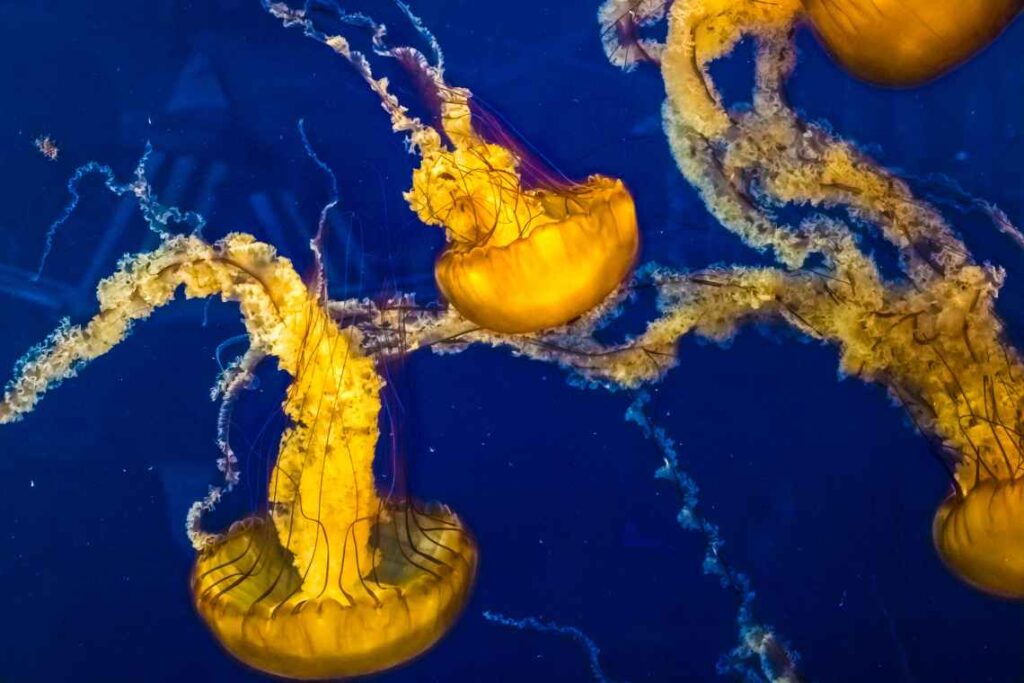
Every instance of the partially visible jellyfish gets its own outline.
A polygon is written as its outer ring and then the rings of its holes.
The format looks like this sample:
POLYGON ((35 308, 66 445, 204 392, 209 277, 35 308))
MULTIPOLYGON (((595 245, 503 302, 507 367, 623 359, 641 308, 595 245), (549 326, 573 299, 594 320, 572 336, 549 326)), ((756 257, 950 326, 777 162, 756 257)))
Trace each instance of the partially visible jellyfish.
POLYGON ((804 0, 806 14, 815 32, 835 59, 855 76, 874 83, 891 86, 910 86, 932 80, 967 60, 990 43, 1020 12, 1024 4, 1021 0, 804 0))
MULTIPOLYGON (((669 40, 667 47, 676 57, 691 53, 702 54, 705 59, 715 58, 708 50, 722 49, 738 37, 734 28, 756 22, 763 28, 791 26, 798 20, 805 20, 834 59, 855 77, 889 87, 909 87, 933 80, 958 66, 989 45, 1020 13, 1024 5, 1023 0, 777 0, 770 2, 735 2, 731 0, 678 0, 672 9, 676 16, 684 16, 691 31, 686 44, 669 40)), ((604 45, 614 63, 628 67, 643 61, 660 62, 666 45, 639 35, 643 27, 661 20, 672 0, 607 0, 601 8, 599 20, 604 28, 604 45)))
POLYGON ((345 37, 320 33, 305 13, 279 3, 267 5, 269 10, 288 24, 296 24, 349 60, 380 98, 395 131, 407 134, 413 150, 422 158, 413 175, 412 187, 405 195, 410 207, 425 224, 444 227, 449 244, 435 264, 435 278, 443 296, 466 318, 486 329, 505 334, 525 333, 563 325, 601 304, 629 276, 638 252, 638 230, 632 196, 621 180, 594 174, 581 183, 559 177, 519 149, 494 121, 473 105, 470 90, 448 86, 444 81, 442 56, 436 41, 414 16, 413 22, 430 42, 437 60, 432 66, 420 52, 410 47, 389 48, 384 44, 385 29, 362 15, 341 15, 340 19, 371 29, 376 53, 396 58, 427 92, 425 99, 436 107, 437 127, 431 127, 412 117, 389 90, 387 78, 375 79, 365 55, 352 49, 345 37))
MULTIPOLYGON (((720 268, 698 274, 655 273, 664 314, 635 343, 671 359, 675 339, 691 329, 715 337, 728 336, 739 321, 756 315, 780 318, 810 336, 837 344, 843 373, 884 384, 935 446, 936 454, 949 473, 954 491, 935 515, 934 543, 946 566, 971 585, 995 595, 1024 599, 1024 488, 1018 481, 1024 474, 1024 362, 1006 338, 994 304, 1005 276, 1003 269, 977 262, 938 212, 914 196, 905 184, 825 129, 800 120, 784 101, 783 85, 795 62, 791 34, 801 10, 795 0, 753 4, 743 0, 686 0, 668 9, 668 36, 659 60, 668 96, 664 109, 664 126, 678 166, 722 225, 756 249, 771 250, 783 269, 720 268), (748 111, 730 111, 723 106, 708 72, 709 62, 730 52, 742 36, 753 36, 757 45, 753 107, 748 111), (872 227, 900 253, 902 278, 889 281, 859 244, 855 231, 872 227), (790 227, 776 219, 778 208, 802 206, 809 214, 802 224, 790 227), (815 214, 814 209, 844 209, 850 220, 815 214), (822 266, 808 267, 810 256, 819 256, 822 266)), ((610 0, 601 14, 609 54, 617 56, 614 12, 624 4, 610 0)), ((636 364, 637 380, 658 371, 636 364)), ((1005 223, 998 227, 1020 239, 1019 231, 1005 223)), ((981 3, 965 3, 976 11, 981 3)))
MULTIPOLYGON (((0 423, 12 422, 30 411, 47 388, 75 374, 83 364, 108 352, 127 335, 132 324, 170 302, 181 287, 188 298, 216 296, 239 303, 252 348, 223 376, 220 387, 230 403, 262 356, 273 356, 292 379, 281 409, 289 419, 269 481, 266 512, 233 524, 224 534, 213 534, 200 529, 201 516, 218 502, 224 490, 215 487, 189 514, 189 533, 198 553, 191 578, 195 608, 221 644, 239 660, 261 671, 299 680, 357 676, 392 668, 425 652, 451 627, 465 604, 475 576, 478 555, 474 540, 458 517, 443 505, 420 506, 408 499, 377 493, 372 467, 377 439, 382 379, 360 347, 361 336, 355 329, 342 327, 326 313, 320 288, 307 289, 288 261, 245 234, 232 234, 213 246, 196 237, 168 237, 155 251, 129 258, 98 289, 100 312, 84 326, 61 328, 21 363, 0 404, 0 423)), ((224 457, 219 462, 229 489, 237 482, 237 458, 223 442, 224 457)))

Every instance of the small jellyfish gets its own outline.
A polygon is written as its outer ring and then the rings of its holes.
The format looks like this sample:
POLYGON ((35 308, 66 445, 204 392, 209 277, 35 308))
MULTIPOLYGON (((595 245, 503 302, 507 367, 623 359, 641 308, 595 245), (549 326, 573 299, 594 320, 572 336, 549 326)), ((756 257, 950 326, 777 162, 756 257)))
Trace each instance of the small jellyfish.
POLYGON ((808 18, 815 32, 835 59, 855 76, 874 83, 891 86, 911 86, 934 79, 968 59, 987 45, 1016 17, 1024 5, 1020 0, 803 0, 808 18))
MULTIPOLYGON (((273 356, 292 379, 281 409, 289 419, 269 481, 266 510, 237 523, 221 535, 201 530, 201 516, 221 498, 217 487, 189 513, 189 534, 198 552, 191 581, 195 607, 219 642, 241 662, 265 672, 293 679, 321 679, 356 676, 386 670, 422 654, 450 629, 467 600, 478 563, 475 541, 456 515, 441 505, 420 506, 405 497, 377 491, 373 471, 383 381, 372 358, 362 353, 360 332, 335 321, 324 307, 322 292, 309 290, 287 260, 245 234, 232 234, 213 246, 196 237, 168 237, 155 251, 128 259, 99 289, 100 312, 84 326, 62 328, 21 363, 0 404, 0 424, 16 420, 31 410, 45 391, 124 339, 132 324, 170 302, 180 287, 189 298, 217 296, 239 302, 251 347, 244 360, 230 367, 220 386, 226 395, 233 393, 258 357, 273 356)), ((230 488, 237 480, 234 455, 222 444, 226 456, 219 463, 230 488)))
POLYGON ((422 164, 414 171, 412 189, 405 194, 411 208, 425 224, 444 226, 450 242, 435 264, 435 278, 442 293, 463 316, 487 329, 503 333, 525 333, 562 325, 599 305, 630 273, 638 251, 638 228, 631 194, 620 180, 595 174, 582 183, 559 182, 550 175, 534 188, 525 189, 520 171, 521 157, 511 148, 486 141, 474 131, 467 92, 458 90, 442 91, 441 118, 444 133, 453 145, 421 146, 422 164))
MULTIPOLYGON (((656 271, 653 275, 662 315, 632 342, 644 355, 587 346, 585 374, 633 383, 662 372, 674 362, 677 338, 692 332, 716 339, 726 338, 745 320, 773 317, 838 348, 843 374, 884 385, 934 447, 932 452, 948 473, 953 493, 940 505, 933 522, 934 546, 947 568, 970 585, 996 596, 1024 599, 1024 357, 1007 336, 995 303, 1006 276, 1001 268, 976 261, 946 219, 900 180, 825 127, 802 121, 786 100, 784 86, 797 61, 792 38, 795 23, 823 12, 836 27, 863 30, 842 35, 842 49, 884 60, 876 77, 894 85, 935 76, 989 41, 1019 11, 1020 2, 918 2, 910 0, 864 2, 707 0, 676 2, 669 8, 609 0, 599 15, 609 59, 625 68, 653 60, 637 57, 634 33, 617 27, 646 26, 667 16, 668 30, 664 46, 646 46, 641 56, 656 54, 669 98, 663 110, 665 130, 678 167, 722 225, 753 248, 771 252, 776 268, 717 267, 693 274, 656 271), (720 97, 708 65, 727 54, 746 36, 756 41, 751 107, 730 110, 720 97), (900 276, 887 278, 859 237, 865 229, 885 240, 900 253, 900 276), (803 221, 780 220, 780 206, 800 210, 803 221)), ((999 229, 1021 244, 1024 237, 1001 212, 988 208, 999 229)), ((868 67, 849 64, 854 73, 871 77, 868 67)))
POLYGON ((375 54, 390 56, 411 73, 439 122, 432 127, 411 116, 390 90, 387 78, 375 78, 365 55, 351 48, 345 36, 322 34, 304 12, 273 3, 267 9, 287 25, 303 26, 307 35, 321 41, 349 61, 379 98, 396 132, 407 134, 411 148, 422 159, 405 198, 422 222, 444 228, 449 243, 435 263, 435 278, 442 294, 463 317, 488 330, 505 334, 520 334, 561 326, 597 307, 628 278, 638 254, 639 237, 633 198, 623 181, 595 174, 580 183, 566 180, 526 154, 498 124, 471 103, 472 94, 467 89, 448 86, 443 76, 443 55, 432 33, 402 5, 414 25, 430 44, 435 58, 433 65, 417 49, 385 45, 386 28, 363 15, 342 15, 343 22, 371 30, 375 54))

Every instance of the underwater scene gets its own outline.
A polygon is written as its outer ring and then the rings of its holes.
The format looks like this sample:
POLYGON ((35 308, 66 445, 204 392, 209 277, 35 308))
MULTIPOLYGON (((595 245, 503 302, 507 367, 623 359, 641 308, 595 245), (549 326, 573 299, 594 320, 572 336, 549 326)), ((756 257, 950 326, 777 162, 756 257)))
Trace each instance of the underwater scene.
POLYGON ((1001 682, 1024 681, 1024 220, 1024 69, 1024 0, 333 0, 0 0, 4 105, 0 110, 0 375, 0 580, 0 683, 326 680, 518 682, 522 681, 1001 682))

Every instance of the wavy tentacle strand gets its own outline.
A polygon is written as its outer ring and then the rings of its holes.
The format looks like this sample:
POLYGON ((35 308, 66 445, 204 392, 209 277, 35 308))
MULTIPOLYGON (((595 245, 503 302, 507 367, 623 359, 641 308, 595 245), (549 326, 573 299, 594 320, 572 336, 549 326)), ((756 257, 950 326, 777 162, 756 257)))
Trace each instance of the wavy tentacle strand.
POLYGON ((580 644, 587 654, 589 667, 595 681, 599 683, 612 683, 612 679, 608 678, 600 663, 600 649, 594 641, 587 634, 577 627, 563 625, 533 617, 515 618, 502 614, 489 611, 485 611, 481 614, 485 620, 498 625, 522 631, 533 631, 544 634, 551 634, 570 638, 580 644))
MULTIPOLYGON (((214 247, 195 237, 171 237, 155 251, 124 260, 116 274, 100 283, 98 293, 100 312, 84 326, 62 325, 46 342, 34 349, 20 362, 0 404, 0 423, 12 422, 30 411, 49 388, 74 375, 83 365, 106 353, 127 336, 134 322, 144 319, 173 299, 177 289, 182 286, 188 298, 216 295, 240 302, 253 346, 270 350, 275 342, 277 308, 258 279, 276 277, 280 274, 264 272, 262 260, 272 257, 272 249, 241 235, 232 235, 214 247)), ((284 295, 295 295, 290 291, 296 285, 301 293, 306 290, 296 276, 293 282, 273 280, 272 284, 284 295)))
MULTIPOLYGON (((786 106, 780 89, 793 63, 789 34, 774 22, 762 25, 744 9, 716 14, 716 27, 728 16, 730 30, 711 32, 694 63, 664 59, 663 68, 669 100, 664 124, 681 170, 698 187, 722 223, 754 246, 772 246, 784 264, 797 268, 811 252, 821 254, 830 262, 828 297, 814 295, 794 303, 802 318, 842 347, 844 371, 887 384, 900 401, 907 403, 924 432, 937 436, 956 457, 958 485, 966 490, 985 477, 1015 478, 1021 459, 1018 417, 1020 359, 1003 341, 1002 326, 992 307, 1004 275, 999 269, 974 264, 962 243, 935 210, 914 198, 905 184, 883 171, 851 146, 816 127, 801 123, 786 106), (678 70, 686 70, 706 81, 708 57, 722 54, 745 32, 758 37, 756 108, 746 115, 730 115, 715 101, 715 110, 730 121, 722 132, 701 132, 694 121, 702 117, 685 108, 690 91, 679 86, 678 70), (908 283, 886 283, 868 257, 858 257, 849 239, 836 238, 851 228, 829 221, 827 230, 790 230, 774 222, 771 208, 789 204, 846 209, 859 224, 871 225, 900 252, 908 283)), ((669 53, 678 45, 690 45, 691 36, 702 31, 686 8, 699 3, 683 2, 670 11, 669 53)))
POLYGON ((578 383, 610 389, 631 389, 660 379, 677 364, 676 348, 681 337, 691 333, 715 341, 727 341, 744 321, 768 321, 782 317, 797 327, 815 332, 789 303, 808 298, 823 287, 821 278, 812 273, 786 273, 773 269, 715 268, 688 274, 657 267, 645 269, 618 294, 573 323, 553 330, 513 336, 497 334, 482 328, 450 309, 437 310, 418 307, 408 298, 376 305, 365 301, 341 301, 330 304, 333 317, 351 319, 362 331, 369 347, 383 354, 408 353, 417 349, 430 349, 438 353, 458 352, 472 343, 507 348, 521 356, 562 366, 578 383), (644 332, 620 344, 603 344, 596 339, 596 333, 624 310, 633 291, 645 288, 657 289, 659 315, 644 332))
POLYGON ((240 475, 237 469, 238 459, 231 446, 230 439, 230 429, 235 402, 243 390, 251 386, 256 381, 255 370, 265 357, 265 354, 255 349, 248 349, 225 370, 211 394, 213 400, 221 399, 217 421, 217 444, 223 456, 218 462, 218 469, 224 473, 226 485, 230 488, 238 483, 240 475))
POLYGON ((637 425, 648 439, 656 443, 664 462, 656 473, 656 478, 671 482, 678 490, 684 503, 676 519, 682 528, 703 535, 706 547, 703 567, 706 574, 717 577, 724 588, 733 593, 738 601, 737 619, 739 643, 719 664, 720 672, 727 675, 737 675, 744 680, 766 680, 775 683, 799 683, 802 679, 798 670, 798 656, 787 648, 770 627, 757 621, 753 614, 754 593, 748 576, 735 568, 727 559, 723 551, 724 545, 718 526, 704 515, 700 507, 699 487, 690 475, 683 469, 676 444, 663 428, 654 423, 648 414, 649 394, 641 392, 627 410, 626 420, 637 425))

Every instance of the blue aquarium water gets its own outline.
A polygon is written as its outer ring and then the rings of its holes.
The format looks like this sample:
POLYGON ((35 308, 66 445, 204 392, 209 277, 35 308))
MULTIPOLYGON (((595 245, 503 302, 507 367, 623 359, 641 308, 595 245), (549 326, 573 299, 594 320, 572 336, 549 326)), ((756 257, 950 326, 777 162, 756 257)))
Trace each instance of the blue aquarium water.
MULTIPOLYGON (((681 333, 676 367, 632 382, 587 373, 589 362, 563 344, 625 349, 672 305, 655 303, 659 272, 702 280, 745 265, 816 277, 830 266, 820 255, 786 265, 737 235, 673 155, 662 121, 666 90, 655 48, 629 72, 608 62, 595 0, 478 1, 326 2, 272 6, 253 0, 76 1, 0 0, 0 93, 0 367, 10 369, 63 322, 82 325, 97 313, 96 288, 126 254, 156 250, 164 233, 195 234, 211 242, 239 230, 274 246, 310 284, 323 274, 330 299, 378 313, 406 294, 436 316, 445 305, 433 272, 446 232, 422 224, 402 196, 419 161, 356 69, 323 41, 344 34, 414 117, 438 126, 437 88, 386 50, 412 44, 436 65, 431 39, 443 50, 445 83, 471 90, 474 111, 548 178, 583 180, 595 173, 624 180, 635 202, 641 246, 619 310, 606 311, 606 326, 485 339, 453 353, 374 347, 389 383, 376 468, 381 487, 398 479, 416 499, 444 501, 471 529, 480 554, 475 584, 461 615, 428 652, 372 677, 381 681, 636 681, 1007 682, 1024 678, 1024 614, 1019 603, 973 588, 944 566, 931 539, 934 510, 968 476, 949 436, 918 418, 933 409, 927 396, 901 393, 900 367, 860 378, 839 370, 840 347, 785 303, 719 339, 681 333), (322 271, 309 246, 321 226, 322 271), (389 29, 374 50, 373 25, 389 29)), ((249 343, 237 305, 184 299, 156 312, 118 346, 85 366, 20 420, 0 427, 0 683, 275 680, 227 653, 195 609, 189 580, 196 554, 185 527, 190 506, 225 481, 217 466, 218 407, 209 388, 249 343)), ((932 207, 953 228, 958 252, 1006 271, 992 317, 1005 326, 998 338, 1012 359, 1024 340, 1024 253, 1013 223, 1024 220, 1024 186, 1017 161, 1024 157, 1024 25, 1017 21, 970 61, 926 84, 894 89, 861 81, 831 58, 806 21, 796 20, 789 34, 754 25, 730 54, 709 64, 717 104, 733 118, 726 134, 701 133, 723 156, 701 168, 718 168, 756 136, 755 61, 773 45, 795 45, 795 67, 783 90, 807 140, 846 139, 870 168, 909 188, 915 207, 932 207)), ((750 209, 786 226, 819 214, 839 223, 876 267, 887 292, 906 286, 908 261, 918 260, 948 280, 950 269, 930 240, 893 246, 874 231, 871 215, 827 198, 815 205, 779 197, 774 162, 790 153, 784 145, 752 152, 747 174, 722 172, 750 209)), ((268 359, 237 397, 229 431, 241 478, 202 524, 212 532, 267 509, 267 480, 289 422, 279 409, 289 378, 268 359)), ((662 21, 638 27, 649 1, 617 26, 620 40, 674 41, 662 21)), ((1016 458, 1021 414, 993 416, 987 392, 982 417, 1016 458)), ((675 23, 701 1, 665 3, 675 23)), ((1004 546, 1010 565, 1024 546, 1004 546)))

